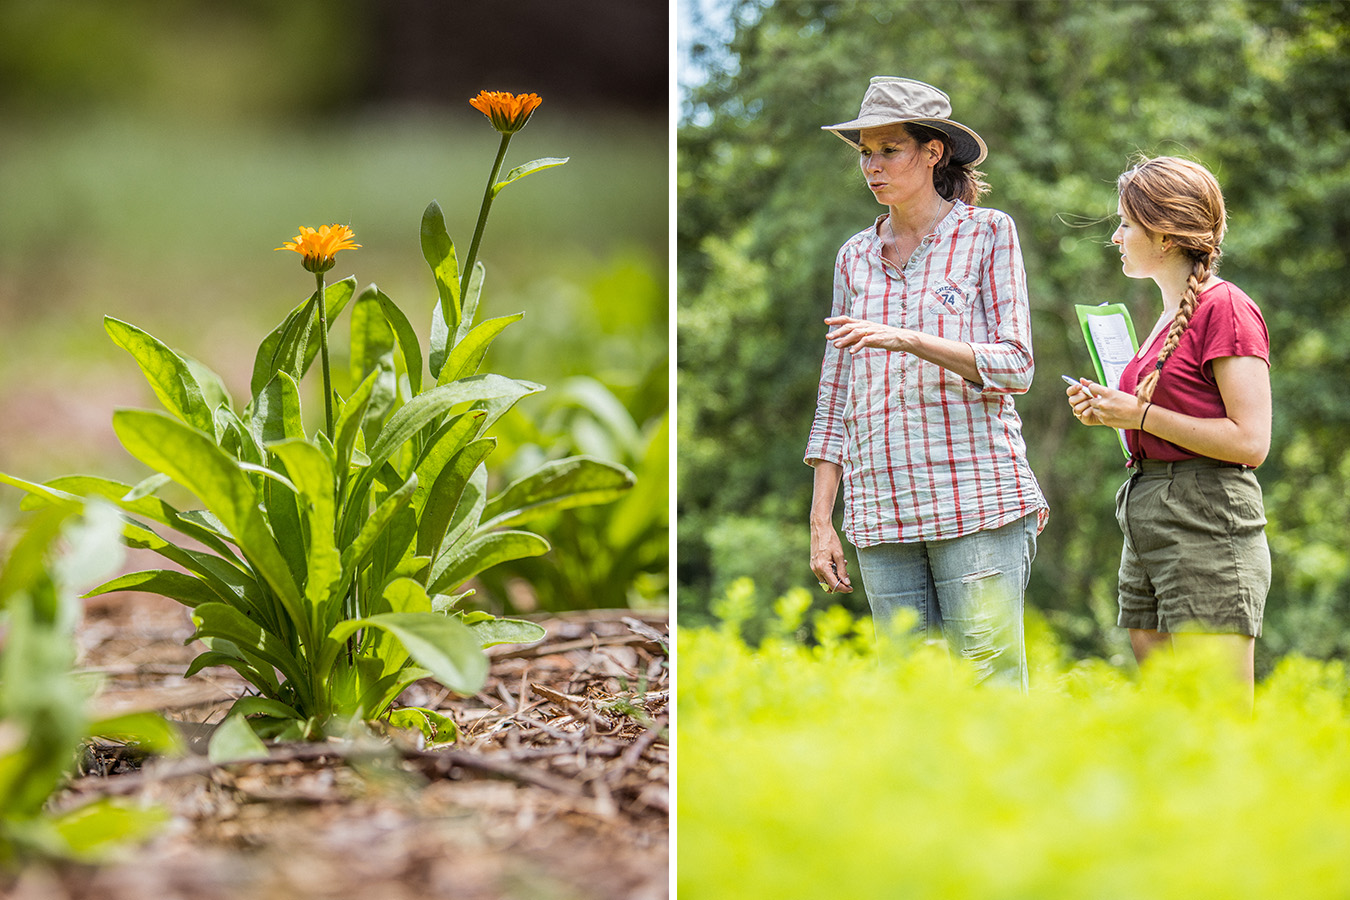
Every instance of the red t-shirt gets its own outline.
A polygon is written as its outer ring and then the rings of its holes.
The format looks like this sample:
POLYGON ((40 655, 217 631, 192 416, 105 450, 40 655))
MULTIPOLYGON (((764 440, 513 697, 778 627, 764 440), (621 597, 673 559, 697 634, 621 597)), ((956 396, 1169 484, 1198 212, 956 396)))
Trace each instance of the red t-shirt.
MULTIPOLYGON (((1152 400, 1156 406, 1199 418, 1221 418, 1227 415, 1213 372, 1212 361, 1224 357, 1257 357, 1269 364, 1269 335, 1260 310, 1246 294, 1229 282, 1219 282, 1204 291, 1175 352, 1164 364, 1152 400)), ((1124 435, 1132 457, 1168 461, 1200 458, 1197 454, 1145 432, 1127 430, 1124 435)), ((1132 394, 1142 377, 1152 370, 1167 334, 1164 329, 1149 346, 1141 348, 1123 371, 1119 388, 1132 394)))

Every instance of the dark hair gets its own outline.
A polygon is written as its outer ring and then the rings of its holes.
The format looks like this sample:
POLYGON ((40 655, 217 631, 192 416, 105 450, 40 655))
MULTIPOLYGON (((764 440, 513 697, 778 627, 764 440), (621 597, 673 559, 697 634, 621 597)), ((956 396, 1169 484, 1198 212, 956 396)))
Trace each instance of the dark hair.
POLYGON ((990 187, 984 179, 984 174, 969 165, 951 163, 952 147, 950 138, 940 129, 916 123, 903 123, 904 130, 921 145, 936 139, 943 143, 942 157, 933 169, 934 187, 942 198, 949 200, 959 200, 970 205, 975 205, 981 196, 989 191, 990 187))

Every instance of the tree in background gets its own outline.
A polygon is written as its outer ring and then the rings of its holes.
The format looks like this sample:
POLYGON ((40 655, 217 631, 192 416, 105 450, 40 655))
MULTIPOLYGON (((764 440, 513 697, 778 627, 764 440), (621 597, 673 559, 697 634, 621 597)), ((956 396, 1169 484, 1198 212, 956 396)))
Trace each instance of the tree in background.
MULTIPOLYGON (((1102 433, 1072 427, 1057 374, 1091 371, 1072 304, 1124 301, 1141 321, 1152 321, 1156 297, 1122 276, 1112 246, 1115 178, 1136 153, 1192 156, 1216 171, 1231 211, 1223 272, 1242 284, 1263 308, 1271 334, 1276 411, 1272 455, 1258 473, 1266 495, 1275 571, 1259 665, 1289 650, 1325 657, 1350 653, 1350 554, 1344 538, 1350 519, 1350 395, 1340 388, 1350 376, 1350 317, 1343 315, 1350 209, 1350 3, 1193 0, 1173 3, 1048 0, 1040 2, 738 1, 730 9, 734 31, 726 48, 695 45, 708 79, 687 95, 678 137, 679 609, 688 625, 707 617, 709 600, 742 574, 756 578, 765 600, 796 584, 815 588, 806 560, 810 470, 800 462, 814 404, 835 250, 879 213, 845 148, 818 127, 849 114, 869 76, 888 73, 932 82, 951 95, 955 112, 989 142, 987 205, 1008 211, 1018 223, 1029 279, 1038 379, 1018 402, 1031 459, 1051 507, 1027 598, 1077 653, 1124 654, 1124 634, 1114 627, 1119 534, 1113 515, 1113 493, 1125 476, 1119 448, 1102 433)), ((866 602, 857 592, 847 601, 860 613, 866 602)))

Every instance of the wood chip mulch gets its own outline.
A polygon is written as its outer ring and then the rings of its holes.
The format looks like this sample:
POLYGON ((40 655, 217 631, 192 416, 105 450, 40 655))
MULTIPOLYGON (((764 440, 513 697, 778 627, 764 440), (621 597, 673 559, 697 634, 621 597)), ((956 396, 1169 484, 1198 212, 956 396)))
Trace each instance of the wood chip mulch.
POLYGON ((154 596, 115 595, 89 602, 80 632, 83 665, 104 675, 99 714, 153 708, 178 723, 196 752, 174 759, 148 759, 135 748, 101 743, 86 750, 80 775, 55 802, 65 808, 102 796, 128 797, 169 812, 169 825, 148 843, 100 865, 31 866, 14 879, 0 878, 0 896, 17 900, 111 900, 369 898, 660 900, 668 897, 670 786, 668 624, 666 614, 606 609, 539 618, 549 634, 538 645, 491 647, 491 675, 479 695, 459 698, 430 680, 412 685, 401 701, 438 710, 456 721, 461 737, 448 749, 423 749, 414 735, 400 732, 367 741, 275 745, 267 759, 216 767, 202 755, 210 730, 247 686, 229 669, 209 670, 184 681, 181 673, 200 647, 183 645, 192 630, 182 607, 154 596))

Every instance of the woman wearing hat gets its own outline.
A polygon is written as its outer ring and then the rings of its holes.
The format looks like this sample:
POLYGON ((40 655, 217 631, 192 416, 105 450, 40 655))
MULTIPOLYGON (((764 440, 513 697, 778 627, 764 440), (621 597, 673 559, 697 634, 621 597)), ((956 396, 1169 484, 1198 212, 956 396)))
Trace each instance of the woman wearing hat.
POLYGON ((1250 699, 1254 678, 1254 642, 1260 631, 1271 572, 1261 488, 1252 470, 1266 458, 1271 440, 1272 403, 1269 370, 1269 336, 1259 308, 1242 290, 1215 275, 1226 225, 1225 203, 1216 178, 1200 164, 1172 156, 1141 160, 1118 178, 1120 224, 1114 235, 1126 277, 1154 280, 1160 290, 1163 310, 1154 329, 1122 373, 1118 391, 1083 380, 1067 389, 1068 399, 1081 423, 1124 429, 1134 472, 1117 495, 1117 516, 1125 537, 1119 576, 1119 625, 1128 628, 1134 653, 1141 662, 1157 648, 1183 642, 1223 646, 1231 656, 1250 699))
POLYGON ((985 143, 972 129, 952 120, 948 96, 930 85, 905 78, 873 77, 856 120, 824 127, 858 150, 864 182, 887 211, 839 250, 816 412, 805 455, 814 472, 810 562, 823 590, 850 593, 852 583, 832 518, 841 483, 845 500, 844 535, 856 547, 869 602, 879 627, 905 607, 918 613, 918 627, 976 665, 981 677, 1027 687, 1022 611, 1025 589, 1047 507, 1029 464, 1012 397, 1029 389, 1033 371, 1026 281, 1015 225, 1006 213, 973 205, 988 188, 974 167, 986 157, 985 143))

